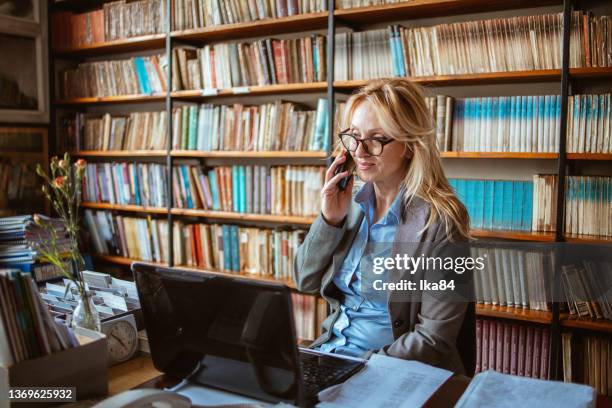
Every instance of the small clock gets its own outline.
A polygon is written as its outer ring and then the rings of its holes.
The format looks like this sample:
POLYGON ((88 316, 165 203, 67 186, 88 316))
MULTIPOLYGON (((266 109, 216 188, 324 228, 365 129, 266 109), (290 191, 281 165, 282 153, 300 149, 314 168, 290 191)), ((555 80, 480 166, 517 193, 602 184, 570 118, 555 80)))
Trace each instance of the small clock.
POLYGON ((111 365, 126 361, 133 357, 138 349, 138 336, 136 322, 133 314, 128 314, 102 323, 102 332, 106 334, 109 354, 109 362, 111 365))

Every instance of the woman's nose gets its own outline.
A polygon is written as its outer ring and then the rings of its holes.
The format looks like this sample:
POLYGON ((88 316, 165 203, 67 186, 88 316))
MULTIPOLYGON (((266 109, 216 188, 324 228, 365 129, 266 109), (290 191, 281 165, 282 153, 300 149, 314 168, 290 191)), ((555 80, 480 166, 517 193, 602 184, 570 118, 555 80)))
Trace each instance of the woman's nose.
POLYGON ((354 156, 360 157, 364 157, 369 156, 369 154, 366 150, 364 146, 364 142, 359 142, 357 148, 354 153, 354 156))

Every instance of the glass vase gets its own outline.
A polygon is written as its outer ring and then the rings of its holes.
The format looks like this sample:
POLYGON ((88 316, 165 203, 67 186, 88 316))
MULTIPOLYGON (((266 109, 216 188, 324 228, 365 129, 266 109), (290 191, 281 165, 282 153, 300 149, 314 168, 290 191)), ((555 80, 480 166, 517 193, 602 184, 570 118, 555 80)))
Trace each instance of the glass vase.
POLYGON ((98 312, 94 305, 92 297, 89 293, 85 292, 79 296, 78 303, 73 313, 71 324, 72 328, 80 327, 96 331, 101 331, 101 326, 100 317, 98 312))

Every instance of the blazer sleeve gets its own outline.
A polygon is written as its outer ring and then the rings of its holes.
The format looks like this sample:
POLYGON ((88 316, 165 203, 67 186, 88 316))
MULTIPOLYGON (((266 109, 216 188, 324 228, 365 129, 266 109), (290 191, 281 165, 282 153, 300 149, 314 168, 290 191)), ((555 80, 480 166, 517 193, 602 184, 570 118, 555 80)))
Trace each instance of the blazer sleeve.
POLYGON ((320 213, 312 224, 303 242, 298 248, 294 261, 293 276, 297 286, 298 290, 307 293, 316 293, 320 290, 322 277, 332 261, 333 256, 345 233, 347 224, 346 219, 342 227, 336 227, 328 224, 323 218, 320 213))
MULTIPOLYGON (((441 279, 453 279, 456 283, 456 289, 437 292, 422 291, 421 297, 420 313, 417 314, 417 322, 413 330, 400 336, 392 343, 382 348, 379 353, 399 358, 416 360, 439 367, 448 367, 452 365, 451 360, 456 359, 455 363, 461 364, 456 347, 456 341, 462 325, 469 303, 466 298, 466 290, 469 290, 469 279, 470 271, 460 274, 450 271, 443 271, 432 277, 430 273, 420 275, 418 279, 425 278, 429 281, 435 281, 441 279)), ((432 243, 433 247, 430 256, 470 256, 467 246, 456 247, 445 237, 439 241, 432 243)))

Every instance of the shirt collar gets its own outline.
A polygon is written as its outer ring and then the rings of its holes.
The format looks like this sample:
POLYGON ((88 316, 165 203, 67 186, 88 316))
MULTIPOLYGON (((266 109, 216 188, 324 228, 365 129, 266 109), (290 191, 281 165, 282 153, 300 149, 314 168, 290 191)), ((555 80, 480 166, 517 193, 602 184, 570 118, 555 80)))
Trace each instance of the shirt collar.
MULTIPOLYGON (((369 214, 369 209, 373 209, 375 194, 373 184, 367 181, 355 195, 354 201, 359 204, 364 211, 366 215, 369 214)), ((402 186, 390 207, 385 217, 393 216, 395 223, 399 224, 401 222, 403 201, 403 195, 405 188, 402 186)))

